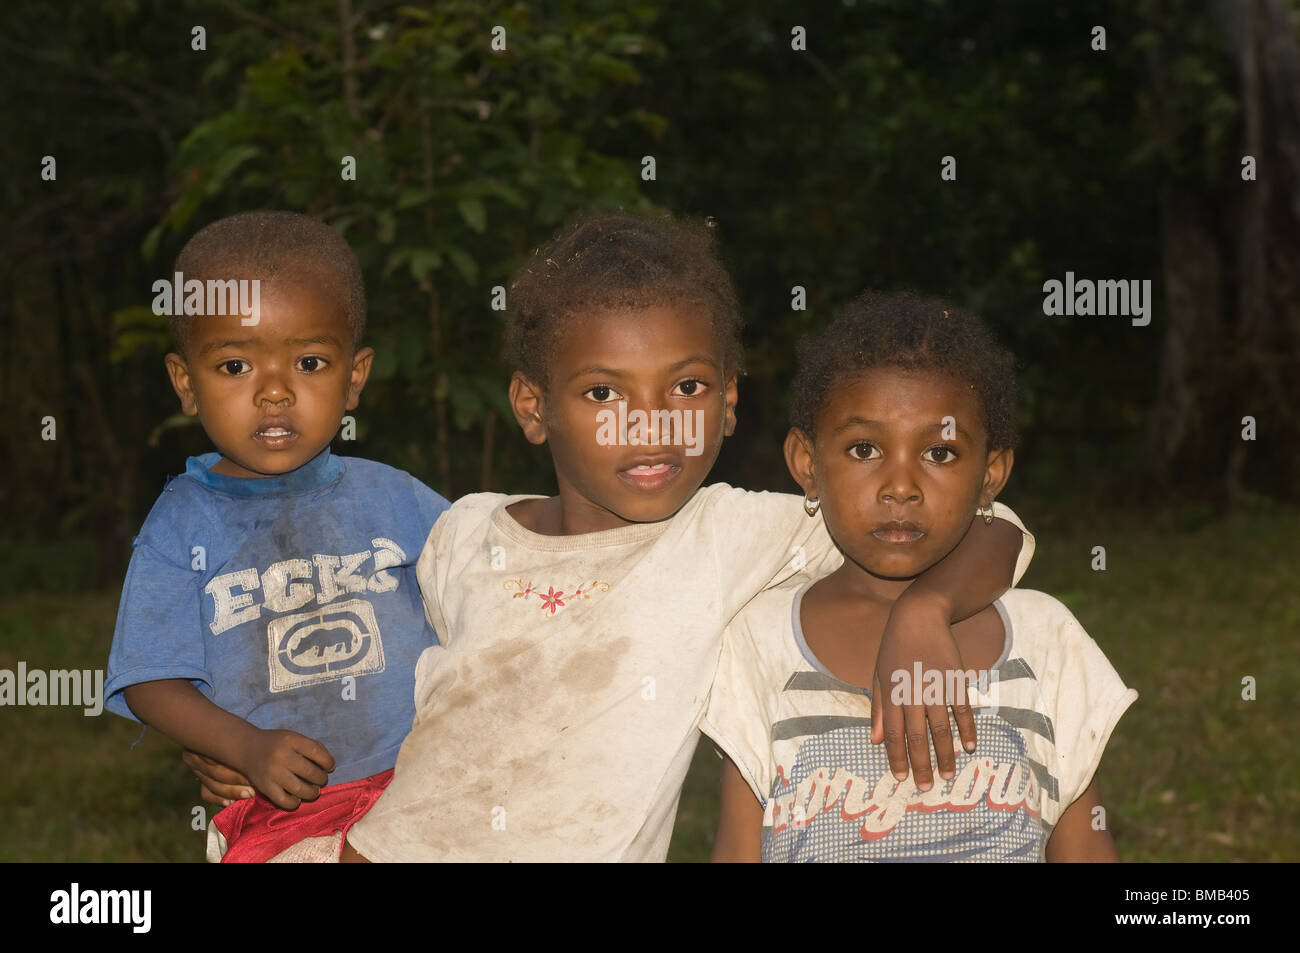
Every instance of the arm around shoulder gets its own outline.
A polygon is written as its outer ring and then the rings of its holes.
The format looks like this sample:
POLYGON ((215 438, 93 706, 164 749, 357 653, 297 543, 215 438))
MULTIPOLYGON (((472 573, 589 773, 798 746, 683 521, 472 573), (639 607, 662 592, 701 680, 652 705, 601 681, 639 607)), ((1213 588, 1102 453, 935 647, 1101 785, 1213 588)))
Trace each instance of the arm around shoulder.
POLYGON ((989 523, 977 517, 959 544, 945 557, 916 578, 900 600, 909 603, 924 601, 939 605, 953 623, 982 611, 1018 581, 1033 554, 1034 539, 1020 524, 1014 513, 1005 507, 997 507, 993 513, 1010 514, 1011 519, 995 518, 989 523))

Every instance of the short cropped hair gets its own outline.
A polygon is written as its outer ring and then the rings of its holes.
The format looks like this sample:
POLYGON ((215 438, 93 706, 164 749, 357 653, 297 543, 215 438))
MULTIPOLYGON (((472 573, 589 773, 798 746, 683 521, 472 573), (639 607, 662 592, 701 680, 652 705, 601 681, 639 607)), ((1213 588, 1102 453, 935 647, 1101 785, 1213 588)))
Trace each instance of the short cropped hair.
MULTIPOLYGON (((365 293, 360 264, 354 252, 342 236, 329 225, 298 212, 265 210, 240 213, 215 221, 196 233, 181 249, 173 269, 188 279, 243 278, 271 281, 283 278, 334 281, 341 290, 354 350, 361 343, 366 323, 365 293)), ((172 314, 170 324, 174 345, 183 356, 192 324, 186 316, 172 314)))
POLYGON ((568 321, 596 310, 640 309, 660 304, 689 303, 704 309, 722 352, 725 374, 740 373, 742 360, 741 330, 743 324, 733 283, 720 258, 714 229, 710 225, 621 212, 588 214, 571 219, 548 243, 536 251, 511 280, 506 335, 506 358, 510 366, 545 388, 554 351, 568 321))
POLYGON ((815 440, 816 417, 829 402, 834 388, 848 379, 876 367, 897 367, 907 370, 928 370, 950 375, 974 390, 988 437, 988 450, 1014 449, 1017 441, 1014 355, 1001 347, 977 318, 952 304, 912 293, 885 294, 867 291, 842 309, 828 327, 800 342, 797 374, 792 388, 791 425, 815 440))

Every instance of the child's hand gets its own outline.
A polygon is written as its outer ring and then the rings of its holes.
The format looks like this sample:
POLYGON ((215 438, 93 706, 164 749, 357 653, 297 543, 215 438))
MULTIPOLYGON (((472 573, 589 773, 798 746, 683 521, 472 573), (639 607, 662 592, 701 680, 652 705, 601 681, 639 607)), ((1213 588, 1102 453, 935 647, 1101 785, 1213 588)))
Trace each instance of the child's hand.
POLYGON ((294 810, 303 800, 312 801, 319 796, 321 786, 328 782, 328 774, 335 766, 334 759, 321 743, 292 731, 255 729, 243 741, 240 760, 253 786, 275 804, 286 810, 294 810))
POLYGON ((251 782, 243 775, 221 762, 206 757, 190 749, 185 749, 182 758, 183 762, 195 775, 201 783, 201 799, 207 802, 227 806, 235 800, 254 797, 255 792, 251 782))
MULTIPOLYGON (((907 778, 909 758, 917 786, 924 791, 932 787, 932 771, 926 727, 928 721, 942 779, 955 777, 955 755, 946 704, 918 704, 927 673, 938 672, 943 679, 943 696, 954 682, 947 673, 963 669, 961 657, 951 631, 948 612, 942 604, 928 599, 910 599, 905 595, 896 601, 882 637, 872 688, 872 742, 878 744, 883 738, 892 774, 901 781, 907 778), (917 685, 915 665, 919 662, 923 681, 917 685), (896 690, 903 695, 901 708, 893 698, 896 690)), ((976 738, 974 720, 965 691, 965 677, 954 680, 961 688, 954 697, 942 699, 951 705, 965 750, 973 750, 976 738)))

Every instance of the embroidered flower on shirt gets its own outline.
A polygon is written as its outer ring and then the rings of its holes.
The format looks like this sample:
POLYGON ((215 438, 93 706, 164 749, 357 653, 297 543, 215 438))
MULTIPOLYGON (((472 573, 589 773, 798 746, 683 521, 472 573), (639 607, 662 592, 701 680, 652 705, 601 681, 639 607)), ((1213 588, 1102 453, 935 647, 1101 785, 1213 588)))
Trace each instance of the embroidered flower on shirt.
POLYGON ((556 593, 553 587, 549 587, 548 595, 540 595, 543 604, 543 608, 549 611, 549 614, 554 615, 557 607, 562 607, 566 604, 560 600, 560 596, 564 595, 563 591, 556 593))
POLYGON ((515 590, 511 597, 516 599, 536 596, 540 601, 540 608, 547 617, 553 617, 557 611, 576 600, 589 599, 593 593, 607 592, 611 586, 607 583, 594 580, 592 582, 579 586, 566 597, 567 590, 556 590, 554 586, 548 586, 545 594, 530 581, 525 584, 521 578, 506 581, 502 587, 507 591, 515 590))

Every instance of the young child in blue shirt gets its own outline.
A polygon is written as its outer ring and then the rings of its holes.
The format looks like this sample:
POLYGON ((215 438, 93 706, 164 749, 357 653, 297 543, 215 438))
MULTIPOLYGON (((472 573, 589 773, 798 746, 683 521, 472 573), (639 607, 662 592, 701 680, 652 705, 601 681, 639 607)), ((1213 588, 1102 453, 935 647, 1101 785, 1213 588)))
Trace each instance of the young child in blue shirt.
POLYGON ((251 212, 219 220, 196 234, 176 259, 177 281, 259 281, 252 314, 215 314, 209 296, 203 313, 171 317, 176 348, 165 364, 185 414, 196 414, 217 451, 188 459, 185 474, 169 482, 135 539, 109 661, 107 707, 156 728, 181 745, 239 771, 259 793, 218 813, 209 829, 209 859, 256 861, 293 858, 293 844, 344 833, 382 792, 414 714, 414 670, 420 653, 438 641, 424 614, 414 564, 446 501, 407 473, 371 461, 333 456, 328 448, 346 411, 356 409, 374 355, 360 344, 365 324, 364 288, 357 258, 334 229, 307 216, 286 212, 251 212))

